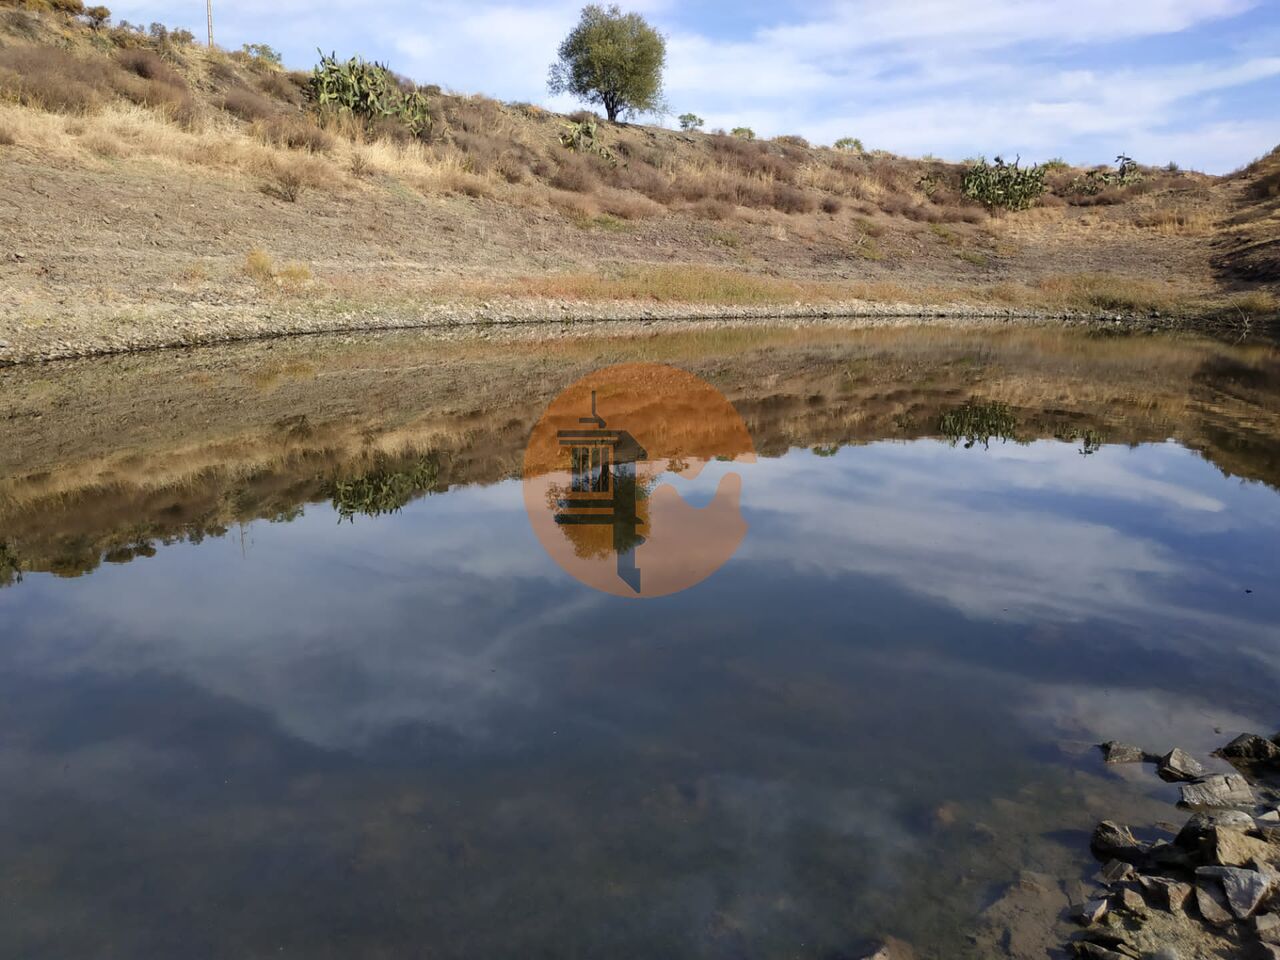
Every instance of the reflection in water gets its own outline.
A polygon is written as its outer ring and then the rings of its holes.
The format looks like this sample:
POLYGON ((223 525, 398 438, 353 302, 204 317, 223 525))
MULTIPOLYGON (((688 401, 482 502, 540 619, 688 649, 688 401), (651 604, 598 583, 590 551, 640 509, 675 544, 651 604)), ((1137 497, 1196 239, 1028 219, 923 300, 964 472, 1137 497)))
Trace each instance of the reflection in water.
MULTIPOLYGON (((22 956, 514 956, 827 957, 853 954, 864 937, 901 935, 925 957, 964 957, 980 909, 1022 867, 1073 877, 1090 862, 1074 834, 1106 816, 1147 822, 1168 815, 1168 798, 1118 782, 1063 743, 1118 739, 1203 750, 1237 729, 1276 726, 1274 691, 1280 669, 1278 386, 1275 355, 1194 343, 988 338, 980 355, 965 338, 851 336, 749 343, 671 343, 578 345, 519 360, 456 356, 483 406, 453 400, 448 379, 373 413, 341 410, 343 396, 396 376, 389 354, 357 345, 296 395, 256 395, 197 385, 223 420, 200 437, 152 418, 148 436, 114 448, 56 404, 0 481, 0 567, 12 584, 0 593, 0 953, 22 956), (758 461, 666 460, 659 480, 695 508, 710 503, 728 474, 742 474, 741 510, 751 531, 729 563, 696 588, 638 605, 575 582, 544 552, 524 513, 523 444, 549 398, 588 369, 639 350, 695 369, 730 398, 749 425, 758 461), (276 407, 307 410, 308 430, 277 426, 276 407), (530 399, 504 404, 512 376, 530 399), (357 493, 333 503, 335 476, 357 493), (437 472, 398 482, 428 461, 437 472)), ((210 377, 240 377, 236 352, 210 377)), ((27 385, 0 391, 20 412, 27 385)), ((97 365, 141 398, 119 367, 97 365)))

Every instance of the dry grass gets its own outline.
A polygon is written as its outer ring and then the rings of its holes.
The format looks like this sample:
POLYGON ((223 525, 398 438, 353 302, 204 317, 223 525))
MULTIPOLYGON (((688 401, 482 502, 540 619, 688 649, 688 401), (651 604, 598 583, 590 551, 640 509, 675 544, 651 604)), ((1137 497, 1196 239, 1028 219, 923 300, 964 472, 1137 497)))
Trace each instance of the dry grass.
POLYGON ((277 289, 291 293, 300 292, 314 278, 310 269, 305 263, 293 261, 277 266, 273 258, 265 251, 255 248, 246 255, 242 271, 261 286, 273 286, 277 289))
POLYGON ((1136 226, 1167 236, 1180 235, 1202 236, 1211 233, 1214 226, 1214 218, 1208 210, 1197 208, 1171 207, 1158 208, 1136 214, 1133 221, 1136 226))

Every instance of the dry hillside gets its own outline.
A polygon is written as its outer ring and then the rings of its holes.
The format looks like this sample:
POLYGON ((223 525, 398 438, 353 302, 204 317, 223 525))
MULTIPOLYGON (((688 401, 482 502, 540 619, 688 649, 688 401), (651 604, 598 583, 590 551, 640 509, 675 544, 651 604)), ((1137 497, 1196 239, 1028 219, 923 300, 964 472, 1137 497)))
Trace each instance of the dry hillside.
POLYGON ((765 141, 601 122, 595 151, 562 144, 571 117, 396 80, 425 98, 431 123, 418 133, 391 119, 369 124, 313 104, 308 73, 287 72, 259 54, 210 50, 164 30, 88 25, 76 0, 0 0, 0 289, 0 362, 285 331, 565 312, 714 311, 804 303, 874 310, 885 304, 1216 319, 1251 334, 1273 318, 1280 275, 1280 154, 1274 153, 1226 179, 1152 166, 1120 185, 1060 163, 1050 169, 1047 192, 1027 211, 989 211, 961 194, 962 164, 813 146, 794 136, 765 141))

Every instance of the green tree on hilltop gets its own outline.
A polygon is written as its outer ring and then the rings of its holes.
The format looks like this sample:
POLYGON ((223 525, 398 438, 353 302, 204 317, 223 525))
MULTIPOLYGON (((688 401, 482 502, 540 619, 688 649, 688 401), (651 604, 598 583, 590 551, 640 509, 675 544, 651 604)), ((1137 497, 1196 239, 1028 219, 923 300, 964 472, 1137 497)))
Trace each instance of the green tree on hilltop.
POLYGON ((559 47, 557 62, 550 68, 549 87, 552 93, 567 92, 588 102, 601 104, 611 122, 621 116, 662 110, 662 76, 666 55, 665 39, 636 13, 623 14, 616 4, 606 8, 594 3, 583 8, 580 21, 559 47))

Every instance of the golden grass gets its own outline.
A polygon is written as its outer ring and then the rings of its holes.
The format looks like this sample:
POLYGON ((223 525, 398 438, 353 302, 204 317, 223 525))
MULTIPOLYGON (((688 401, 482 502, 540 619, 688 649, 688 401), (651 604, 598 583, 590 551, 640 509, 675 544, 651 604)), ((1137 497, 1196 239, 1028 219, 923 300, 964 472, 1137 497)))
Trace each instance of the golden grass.
POLYGON ((287 292, 300 292, 313 278, 312 272, 306 264, 294 261, 283 263, 278 267, 271 256, 263 250, 255 248, 246 255, 243 270, 246 275, 261 285, 272 285, 287 292))
POLYGON ((1192 209, 1180 207, 1172 207, 1152 210, 1137 214, 1133 220, 1136 226, 1167 236, 1182 235, 1201 236, 1212 232, 1215 221, 1211 213, 1203 209, 1192 209))

